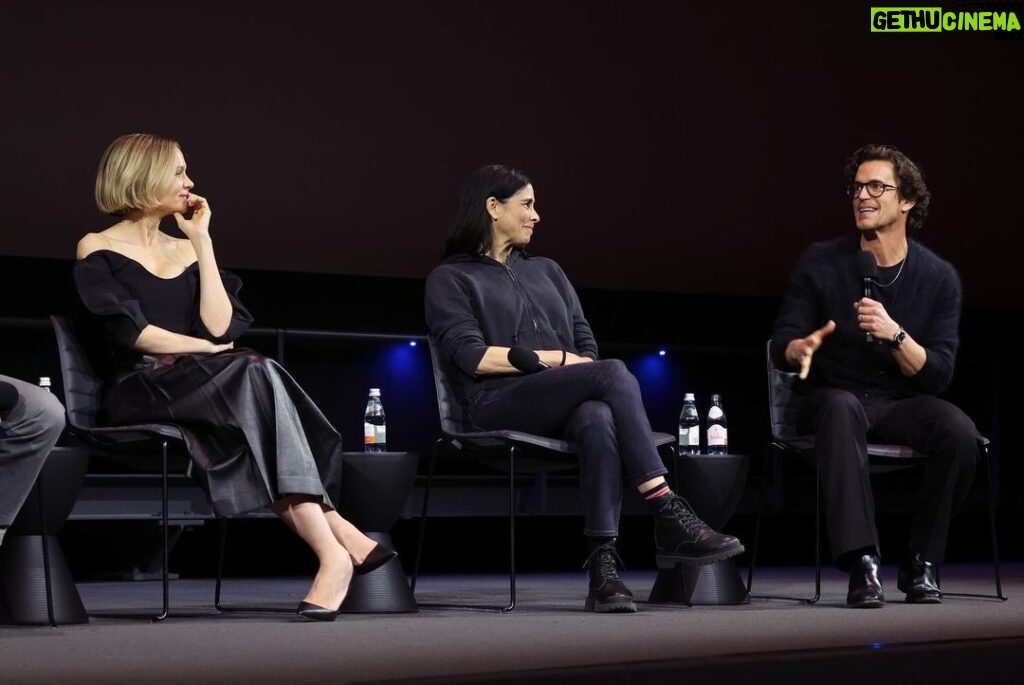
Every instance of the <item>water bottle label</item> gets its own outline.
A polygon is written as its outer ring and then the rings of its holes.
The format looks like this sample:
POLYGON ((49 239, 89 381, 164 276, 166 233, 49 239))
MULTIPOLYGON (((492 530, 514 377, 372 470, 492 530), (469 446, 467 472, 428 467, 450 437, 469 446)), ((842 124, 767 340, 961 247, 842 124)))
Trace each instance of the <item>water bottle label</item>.
POLYGON ((386 445, 386 427, 383 425, 375 425, 374 444, 379 445, 386 445))
POLYGON ((724 413, 721 407, 717 406, 712 406, 709 410, 708 415, 709 419, 717 419, 723 417, 724 413))
POLYGON ((715 424, 708 427, 707 433, 708 443, 709 446, 728 446, 727 429, 719 424, 715 424))
POLYGON ((371 445, 376 443, 376 430, 377 426, 368 422, 364 422, 364 444, 371 445))
POLYGON ((690 446, 699 447, 700 443, 699 426, 692 426, 683 432, 684 440, 683 444, 690 446))

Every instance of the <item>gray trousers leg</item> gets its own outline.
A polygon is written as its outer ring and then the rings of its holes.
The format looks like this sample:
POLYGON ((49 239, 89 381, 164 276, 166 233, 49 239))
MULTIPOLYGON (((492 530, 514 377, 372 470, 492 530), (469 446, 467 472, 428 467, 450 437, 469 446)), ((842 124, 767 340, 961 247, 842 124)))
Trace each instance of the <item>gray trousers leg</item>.
POLYGON ((32 384, 5 376, 0 376, 0 381, 13 385, 18 392, 18 400, 13 408, 0 418, 0 543, 4 530, 11 525, 34 484, 46 458, 63 430, 65 423, 65 408, 53 395, 32 384))

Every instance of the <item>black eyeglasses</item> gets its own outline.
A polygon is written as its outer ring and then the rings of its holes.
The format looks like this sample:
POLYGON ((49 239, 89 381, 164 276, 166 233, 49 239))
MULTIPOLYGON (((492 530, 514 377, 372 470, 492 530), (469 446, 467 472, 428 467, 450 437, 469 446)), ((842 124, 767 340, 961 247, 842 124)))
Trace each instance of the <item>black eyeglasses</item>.
POLYGON ((866 188, 870 197, 875 198, 881 197, 886 191, 898 189, 898 186, 890 185, 880 181, 874 180, 865 183, 856 182, 851 182, 847 188, 847 193, 850 198, 854 198, 860 195, 861 189, 866 188))

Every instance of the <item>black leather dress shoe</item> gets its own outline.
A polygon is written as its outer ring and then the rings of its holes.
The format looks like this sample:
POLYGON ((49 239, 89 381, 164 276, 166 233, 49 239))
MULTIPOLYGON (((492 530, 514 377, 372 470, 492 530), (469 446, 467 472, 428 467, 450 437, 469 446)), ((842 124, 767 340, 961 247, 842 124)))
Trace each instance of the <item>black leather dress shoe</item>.
POLYGON ((919 553, 913 553, 901 563, 898 572, 898 589, 906 594, 905 602, 922 604, 941 603, 942 595, 935 577, 935 567, 930 562, 924 561, 919 553))
POLYGON ((880 560, 877 555, 865 554, 851 563, 847 606, 854 608, 879 608, 885 605, 885 601, 878 575, 880 560))
POLYGON ((354 573, 358 575, 363 575, 369 573, 383 565, 392 559, 397 555, 395 551, 378 542, 378 543, 365 558, 361 564, 353 566, 354 573))
POLYGON ((298 615, 311 620, 326 622, 334 622, 340 613, 336 610, 331 610, 308 602, 302 601, 298 606, 297 613, 298 615))

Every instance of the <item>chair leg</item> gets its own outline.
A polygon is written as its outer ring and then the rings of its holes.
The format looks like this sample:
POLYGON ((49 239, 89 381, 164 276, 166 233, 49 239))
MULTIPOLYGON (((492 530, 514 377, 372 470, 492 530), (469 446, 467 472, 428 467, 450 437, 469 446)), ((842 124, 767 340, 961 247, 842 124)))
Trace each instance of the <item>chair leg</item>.
MULTIPOLYGON (((996 590, 994 594, 943 592, 943 597, 952 597, 990 599, 995 599, 1005 601, 1009 598, 1003 594, 1002 588, 997 536, 995 507, 996 497, 995 482, 992 475, 992 466, 990 453, 987 445, 980 445, 980 450, 987 481, 990 534, 992 547, 994 579, 996 590)), ((936 580, 940 581, 937 574, 936 580)))
POLYGON ((996 597, 1002 601, 1006 601, 1008 597, 1003 594, 1002 589, 997 536, 995 505, 996 501, 996 486, 992 475, 993 467, 987 444, 980 449, 984 456, 985 466, 987 476, 990 532, 992 547, 994 576, 996 588, 996 597))
MULTIPOLYGON (((420 527, 415 558, 410 586, 411 591, 415 593, 424 544, 429 501, 435 469, 435 464, 438 451, 449 441, 445 436, 435 441, 429 464, 428 471, 420 517, 420 527)), ((422 609, 429 608, 492 612, 505 612, 514 608, 514 555, 511 564, 511 603, 505 607, 474 605, 462 605, 442 603, 431 603, 417 602, 418 607, 422 609)), ((510 511, 514 511, 514 506, 510 503, 510 511)), ((512 530, 514 536, 514 526, 512 530)), ((512 547, 514 551, 514 541, 512 547)))
POLYGON ((430 494, 434 475, 437 452, 446 441, 443 437, 435 441, 429 462, 427 480, 426 480, 420 518, 420 526, 410 587, 411 592, 415 594, 423 550, 430 494))
POLYGON ((512 444, 509 449, 509 490, 508 494, 509 512, 509 571, 510 593, 508 605, 502 609, 502 613, 511 611, 515 608, 516 600, 516 576, 515 561, 516 557, 515 542, 515 457, 517 448, 512 444))
POLYGON ((162 612, 153 617, 153 621, 161 621, 169 615, 169 566, 168 562, 169 554, 169 516, 168 512, 169 506, 168 461, 168 439, 164 438, 162 444, 162 479, 161 483, 162 495, 161 519, 162 535, 162 593, 163 597, 162 612))
POLYGON ((36 482, 38 509, 40 520, 40 526, 43 562, 45 592, 46 596, 47 614, 51 627, 57 628, 54 611, 53 600, 52 580, 45 512, 43 479, 39 477, 36 482))
POLYGON ((219 545, 216 582, 215 583, 215 608, 219 611, 226 611, 222 605, 221 598, 222 584, 226 549, 227 527, 227 519, 223 517, 219 517, 219 545))
POLYGON ((753 599, 763 599, 768 600, 775 599, 800 602, 806 604, 814 604, 820 599, 821 577, 820 548, 820 487, 818 479, 817 465, 815 476, 815 553, 815 595, 810 598, 775 595, 753 595, 751 591, 755 565, 761 530, 761 520, 764 503, 768 489, 768 474, 774 462, 774 458, 783 447, 773 442, 769 447, 762 475, 762 486, 759 490, 755 521, 754 543, 752 548, 746 588, 748 596, 753 599))
POLYGON ((820 463, 816 458, 815 463, 815 523, 814 527, 815 533, 815 594, 810 600, 806 600, 806 604, 814 604, 820 599, 821 591, 821 552, 820 548, 821 532, 820 528, 821 520, 821 493, 822 485, 820 479, 820 463))
POLYGON ((763 463, 761 485, 757 493, 757 501, 755 509, 755 524, 753 541, 750 553, 746 586, 746 591, 749 597, 751 591, 753 578, 756 565, 756 559, 759 546, 763 509, 766 490, 768 486, 768 473, 771 449, 770 447, 763 463))

